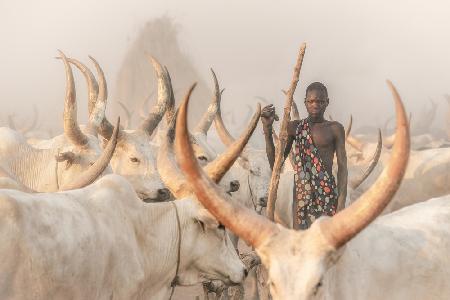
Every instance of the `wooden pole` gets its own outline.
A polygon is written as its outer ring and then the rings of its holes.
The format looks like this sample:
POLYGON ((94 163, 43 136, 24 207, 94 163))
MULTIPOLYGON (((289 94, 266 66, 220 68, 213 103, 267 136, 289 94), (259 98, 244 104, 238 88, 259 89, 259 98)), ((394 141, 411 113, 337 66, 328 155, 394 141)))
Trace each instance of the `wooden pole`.
POLYGON ((290 87, 286 94, 286 99, 283 118, 281 125, 278 144, 277 145, 275 160, 273 169, 268 193, 267 216, 270 220, 274 220, 275 205, 281 169, 284 161, 284 153, 287 141, 288 134, 287 133, 287 126, 290 119, 290 114, 294 95, 299 78, 301 68, 305 52, 306 46, 304 42, 300 48, 298 55, 296 64, 294 70, 293 77, 291 82, 290 87))

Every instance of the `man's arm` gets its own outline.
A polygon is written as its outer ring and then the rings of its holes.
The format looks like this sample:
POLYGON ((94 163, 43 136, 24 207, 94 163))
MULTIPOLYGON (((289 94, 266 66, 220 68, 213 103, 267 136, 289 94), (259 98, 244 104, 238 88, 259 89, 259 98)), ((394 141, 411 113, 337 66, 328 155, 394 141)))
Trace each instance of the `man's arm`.
POLYGON ((268 125, 267 125, 263 123, 263 130, 265 138, 266 152, 267 157, 269 162, 270 168, 273 169, 274 162, 275 158, 275 146, 273 140, 273 136, 272 131, 273 129, 272 124, 268 125))
MULTIPOLYGON (((275 147, 273 139, 273 129, 272 125, 274 120, 277 119, 273 105, 265 106, 262 111, 261 118, 263 125, 263 130, 265 138, 266 149, 266 153, 270 167, 272 170, 274 165, 275 159, 275 147)), ((287 132, 288 130, 288 138, 286 143, 286 147, 284 153, 284 161, 289 154, 295 137, 296 125, 299 123, 296 121, 291 121, 288 124, 287 132)))
POLYGON ((335 142, 337 162, 338 169, 337 174, 338 199, 337 207, 337 211, 343 210, 345 203, 347 192, 347 184, 348 176, 347 163, 347 159, 345 145, 345 134, 344 127, 340 124, 336 122, 336 125, 333 125, 335 136, 335 142))

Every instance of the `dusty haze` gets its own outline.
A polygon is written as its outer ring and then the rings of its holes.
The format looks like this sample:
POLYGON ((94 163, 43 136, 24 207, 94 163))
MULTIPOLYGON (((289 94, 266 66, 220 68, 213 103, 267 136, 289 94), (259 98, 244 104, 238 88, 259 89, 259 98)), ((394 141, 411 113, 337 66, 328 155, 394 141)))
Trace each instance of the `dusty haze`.
MULTIPOLYGON (((61 131, 64 90, 65 86, 63 64, 53 58, 61 48, 68 55, 88 63, 87 54, 96 57, 105 69, 111 94, 108 115, 112 117, 120 112, 113 98, 117 94, 116 83, 118 73, 127 51, 146 22, 166 15, 177 25, 179 47, 195 68, 199 79, 212 88, 209 67, 214 68, 225 91, 223 103, 224 111, 234 110, 239 122, 247 116, 247 103, 254 107, 258 100, 254 96, 263 96, 281 108, 284 98, 280 91, 288 87, 298 47, 304 40, 308 45, 296 99, 299 104, 303 100, 306 83, 320 80, 328 86, 331 104, 329 109, 336 119, 345 121, 351 112, 355 117, 355 126, 369 125, 380 126, 393 111, 392 102, 384 80, 388 78, 395 83, 413 117, 430 107, 428 99, 432 98, 440 105, 434 127, 442 126, 442 120, 447 108, 442 95, 450 91, 450 4, 446 1, 355 1, 244 1, 126 1, 67 1, 45 0, 41 1, 3 0, 0 4, 0 34, 2 38, 0 53, 0 81, 1 125, 5 124, 7 115, 15 112, 19 121, 31 117, 33 102, 40 107, 42 127, 58 126, 61 131)), ((85 81, 76 73, 80 121, 86 120, 85 81)), ((196 99, 192 100, 205 104, 209 99, 196 99)), ((205 105, 197 105, 197 110, 205 109, 205 105)))

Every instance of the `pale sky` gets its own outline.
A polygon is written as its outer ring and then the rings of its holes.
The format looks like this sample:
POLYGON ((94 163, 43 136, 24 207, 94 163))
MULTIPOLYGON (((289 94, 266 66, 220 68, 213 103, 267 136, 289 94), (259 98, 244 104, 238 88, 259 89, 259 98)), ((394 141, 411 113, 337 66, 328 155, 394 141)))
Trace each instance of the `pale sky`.
MULTIPOLYGON (((64 70, 61 62, 54 59, 59 48, 70 56, 87 61, 87 54, 98 58, 104 68, 113 94, 115 77, 125 51, 145 21, 164 15, 171 16, 180 27, 180 42, 206 81, 210 83, 209 66, 214 67, 226 92, 223 101, 226 109, 236 109, 238 115, 246 112, 245 106, 241 108, 242 103, 256 104, 255 96, 263 96, 274 102, 280 111, 285 99, 279 90, 288 88, 299 45, 304 41, 308 44, 296 99, 301 103, 306 85, 313 81, 323 81, 328 87, 331 104, 329 109, 336 118, 345 122, 351 112, 354 116, 355 126, 366 124, 377 125, 393 114, 393 105, 384 79, 391 79, 397 87, 408 109, 414 115, 429 107, 428 98, 433 98, 441 106, 435 126, 439 126, 447 107, 441 95, 450 91, 450 5, 448 1, 360 1, 356 0, 336 1, 307 1, 231 0, 223 1, 203 0, 183 1, 99 0, 95 1, 17 0, 0 0, 0 34, 2 41, 0 51, 0 119, 3 126, 6 114, 14 112, 24 116, 31 116, 31 103, 39 104, 42 118, 49 118, 48 123, 62 122, 64 87, 64 70)), ((78 80, 77 88, 80 105, 80 119, 86 118, 84 81, 78 80)))

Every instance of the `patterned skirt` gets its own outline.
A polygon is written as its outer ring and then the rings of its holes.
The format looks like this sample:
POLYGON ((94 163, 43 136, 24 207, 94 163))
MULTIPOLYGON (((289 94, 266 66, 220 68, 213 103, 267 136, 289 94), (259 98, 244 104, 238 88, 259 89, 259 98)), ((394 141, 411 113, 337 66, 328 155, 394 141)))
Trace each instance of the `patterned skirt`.
POLYGON ((314 145, 311 134, 309 123, 306 119, 302 119, 299 124, 296 131, 296 137, 294 147, 294 160, 295 164, 294 187, 294 203, 295 213, 294 220, 300 229, 308 229, 315 220, 323 215, 333 216, 336 213, 338 193, 334 177, 328 173, 319 155, 318 148, 314 145))

